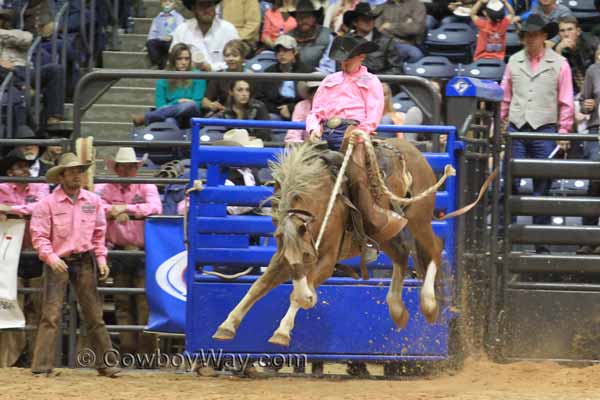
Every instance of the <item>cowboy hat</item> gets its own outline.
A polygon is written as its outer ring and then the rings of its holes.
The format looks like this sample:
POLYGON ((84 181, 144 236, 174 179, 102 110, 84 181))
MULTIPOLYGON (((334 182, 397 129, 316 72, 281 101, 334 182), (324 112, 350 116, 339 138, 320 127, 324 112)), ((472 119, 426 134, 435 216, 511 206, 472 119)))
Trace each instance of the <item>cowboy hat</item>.
POLYGON ((192 11, 193 6, 197 3, 212 3, 215 5, 216 5, 222 1, 220 0, 183 0, 183 4, 188 10, 192 11))
POLYGON ((343 61, 362 54, 372 53, 378 50, 379 46, 374 42, 368 41, 363 38, 350 35, 343 36, 337 36, 333 42, 328 57, 336 61, 343 61))
POLYGON ((249 147, 260 148, 264 147, 262 139, 250 136, 246 129, 232 129, 224 133, 223 140, 213 142, 213 145, 224 146, 232 146, 249 147))
POLYGON ((545 31, 547 34, 550 39, 558 34, 558 24, 555 22, 549 21, 543 16, 539 14, 531 14, 525 21, 521 23, 521 26, 518 33, 545 31))
POLYGON ((36 160, 27 159, 24 153, 19 149, 17 148, 10 151, 5 157, 0 160, 0 176, 7 176, 7 171, 16 163, 20 161, 25 161, 30 167, 36 160))
POLYGON ((46 173, 46 179, 47 183, 59 183, 59 177, 65 169, 70 168, 77 167, 81 167, 86 171, 91 165, 91 163, 82 163, 77 156, 73 153, 64 153, 61 157, 57 166, 50 168, 46 173))
POLYGON ((359 17, 364 17, 372 19, 375 19, 381 14, 382 10, 377 11, 373 11, 369 3, 359 3, 354 10, 346 11, 343 15, 343 24, 349 28, 351 28, 354 21, 359 17))
POLYGON ((312 13, 316 17, 317 21, 322 21, 324 14, 323 8, 321 7, 317 9, 314 6, 311 0, 299 0, 294 11, 290 11, 289 14, 296 18, 298 13, 312 13))
POLYGON ((115 172, 115 168, 116 164, 127 163, 134 163, 141 167, 145 162, 147 158, 147 154, 140 160, 137 159, 135 151, 133 147, 120 147, 117 152, 116 156, 112 159, 106 160, 106 166, 110 171, 115 172))

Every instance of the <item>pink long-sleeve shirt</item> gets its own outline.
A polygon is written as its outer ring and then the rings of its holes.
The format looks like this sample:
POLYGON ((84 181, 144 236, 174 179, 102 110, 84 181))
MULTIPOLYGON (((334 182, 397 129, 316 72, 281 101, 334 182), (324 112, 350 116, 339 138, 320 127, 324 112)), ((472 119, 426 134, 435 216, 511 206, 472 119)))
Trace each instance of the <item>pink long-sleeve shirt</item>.
MULTIPOLYGON (((162 214, 162 205, 156 185, 150 184, 98 184, 95 188, 96 193, 101 197, 107 217, 110 210, 113 205, 127 205, 126 213, 137 218, 141 218, 156 214, 162 214)), ((127 246, 134 246, 142 248, 144 245, 144 221, 140 220, 137 221, 131 220, 123 224, 113 220, 108 220, 107 237, 108 242, 114 245, 122 247, 127 246)))
MULTIPOLYGON (((312 104, 310 100, 306 99, 299 102, 295 105, 294 110, 292 114, 292 121, 297 122, 305 122, 307 117, 311 110, 312 104)), ((285 139, 285 143, 300 143, 306 140, 309 136, 307 130, 289 129, 286 134, 285 139)))
MULTIPOLYGON (((41 183, 33 183, 25 185, 20 185, 12 183, 4 183, 0 185, 0 204, 11 206, 11 214, 17 215, 22 217, 27 216, 32 214, 34 208, 41 199, 49 195, 49 185, 41 183)), ((31 248, 31 238, 29 232, 29 222, 28 220, 23 240, 23 248, 31 248)))
POLYGON ((375 135, 375 130, 382 117, 384 108, 384 97, 382 84, 376 76, 368 72, 366 67, 361 66, 359 70, 351 74, 347 74, 342 71, 329 75, 323 80, 314 97, 311 111, 306 120, 306 128, 307 132, 319 129, 321 122, 334 117, 357 120, 359 124, 357 128, 375 135))
MULTIPOLYGON (((566 59, 564 59, 560 67, 558 85, 558 99, 559 119, 558 124, 560 133, 569 133, 572 129, 574 118, 574 97, 571 74, 571 69, 566 59)), ((501 106, 501 116, 502 120, 506 120, 508 116, 510 104, 512 97, 512 78, 508 66, 505 70, 501 85, 504 92, 503 100, 501 106)), ((544 54, 540 53, 538 56, 532 57, 528 55, 528 59, 532 72, 536 71, 544 54)))
POLYGON ((100 197, 91 192, 81 189, 75 201, 70 198, 60 186, 49 196, 42 199, 34 209, 31 220, 30 231, 34 248, 38 253, 39 258, 47 264, 55 263, 61 258, 74 254, 94 251, 98 264, 106 264, 107 249, 105 245, 106 225, 105 214, 100 197))

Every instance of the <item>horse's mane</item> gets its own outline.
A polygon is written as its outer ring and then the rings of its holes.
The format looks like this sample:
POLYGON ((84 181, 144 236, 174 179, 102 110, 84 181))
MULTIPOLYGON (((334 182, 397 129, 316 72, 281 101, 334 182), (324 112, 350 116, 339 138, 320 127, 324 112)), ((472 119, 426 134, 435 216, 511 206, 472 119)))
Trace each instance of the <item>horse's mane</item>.
POLYGON ((270 163, 272 175, 277 184, 278 188, 270 199, 273 205, 273 217, 277 220, 281 221, 291 207, 295 199, 309 197, 317 191, 321 190, 323 185, 328 182, 322 178, 329 176, 330 173, 324 161, 319 157, 324 151, 316 145, 312 143, 306 142, 299 146, 288 146, 283 153, 277 157, 277 161, 270 163))

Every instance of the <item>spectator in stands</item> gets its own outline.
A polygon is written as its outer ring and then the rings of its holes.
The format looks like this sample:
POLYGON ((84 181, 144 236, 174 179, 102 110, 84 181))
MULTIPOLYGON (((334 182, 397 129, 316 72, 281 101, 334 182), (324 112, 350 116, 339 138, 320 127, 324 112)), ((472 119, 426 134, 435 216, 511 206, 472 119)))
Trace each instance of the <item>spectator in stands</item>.
MULTIPOLYGON (((44 147, 37 144, 29 144, 18 146, 15 148, 23 153, 26 158, 32 162, 30 169, 30 173, 32 177, 43 176, 49 168, 46 164, 40 161, 40 156, 44 153, 45 149, 44 147)), ((14 138, 17 139, 36 140, 41 139, 45 139, 47 136, 45 132, 39 132, 36 134, 27 126, 21 126, 16 132, 14 138)))
POLYGON ((475 61, 483 58, 490 59, 504 60, 506 49, 506 32, 514 16, 514 11, 510 4, 505 0, 478 0, 471 10, 471 18, 474 24, 479 30, 474 57, 475 61), (485 18, 476 16, 484 3, 486 6, 483 12, 485 18))
MULTIPOLYGON (((30 216, 37 202, 49 194, 48 184, 38 183, 1 183, 0 188, 0 221, 5 221, 8 215, 20 217, 30 216)), ((25 349, 25 365, 31 358, 35 332, 14 331, 10 332, 0 333, 0 367, 14 366, 25 349)), ((33 161, 26 158, 22 151, 14 149, 5 156, 0 162, 0 175, 4 176, 21 178, 30 176, 29 169, 33 161)), ((21 257, 19 264, 18 274, 19 278, 18 283, 20 288, 41 288, 42 263, 36 258, 29 258, 21 257)), ((24 298, 20 296, 19 301, 25 315, 27 325, 36 325, 39 319, 40 297, 36 292, 24 298)), ((23 239, 22 250, 32 249, 31 238, 29 234, 29 224, 28 221, 23 239)))
MULTIPOLYGON (((296 103, 301 100, 298 91, 297 82, 293 81, 283 81, 273 81, 263 82, 259 85, 257 85, 256 98, 264 103, 270 113, 278 119, 290 120, 296 103)), ((291 35, 281 35, 275 42, 275 49, 277 62, 265 69, 265 72, 276 73, 309 73, 314 70, 301 62, 298 58, 298 46, 296 41, 291 35)))
POLYGON ((234 39, 239 39, 239 35, 234 25, 217 17, 215 7, 221 0, 183 0, 183 3, 186 8, 194 13, 195 18, 186 21, 177 27, 172 36, 171 51, 177 43, 184 43, 190 46, 194 63, 198 69, 209 71, 216 71, 225 68, 225 63, 223 57, 223 49, 226 43, 234 39))
MULTIPOLYGON (((600 95, 600 47, 595 51, 595 63, 590 66, 586 71, 580 103, 582 113, 589 115, 588 128, 588 133, 597 135, 599 133, 600 119, 599 113, 600 95)), ((596 141, 591 142, 585 142, 584 149, 584 157, 589 160, 594 161, 600 161, 600 144, 596 141)), ((592 197, 600 197, 600 180, 590 180, 587 194, 592 197)), ((593 247, 587 246, 580 246, 577 251, 578 254, 600 254, 600 246, 593 247)), ((598 226, 599 219, 598 216, 589 216, 581 218, 583 225, 590 226, 598 226)))
MULTIPOLYGON (((423 120, 423 115, 421 110, 417 107, 413 106, 405 112, 395 111, 393 103, 392 92, 389 84, 385 83, 382 83, 384 96, 384 109, 381 124, 392 125, 420 125, 423 120)), ((417 134, 411 133, 405 134, 401 132, 390 133, 384 132, 380 132, 376 135, 381 138, 394 137, 401 139, 413 140, 417 140, 417 134)))
POLYGON ((590 65, 594 64, 594 54, 597 47, 600 43, 599 39, 589 34, 582 31, 577 20, 574 16, 564 16, 559 21, 559 35, 560 41, 553 47, 556 52, 566 58, 572 70, 574 93, 580 93, 583 88, 583 84, 586 71, 590 65))
MULTIPOLYGON (((558 23, 561 18, 567 16, 571 16, 572 14, 571 10, 566 6, 562 4, 557 4, 557 0, 538 0, 536 4, 533 4, 529 12, 524 15, 520 17, 519 16, 515 17, 515 22, 520 22, 521 20, 525 20, 529 16, 533 14, 538 14, 544 16, 549 22, 553 22, 558 23)), ((549 37, 549 39, 554 39, 553 41, 558 41, 558 37, 549 37)))
MULTIPOLYGON (((144 248, 144 220, 132 220, 132 218, 140 219, 163 212, 157 186, 153 184, 124 184, 112 183, 95 185, 95 190, 102 200, 108 221, 106 237, 108 247, 120 250, 139 250, 144 248)), ((148 306, 144 295, 131 296, 126 295, 114 295, 116 309, 115 314, 117 323, 121 325, 146 325, 148 321, 148 306)), ((132 266, 128 259, 117 259, 112 262, 114 285, 118 287, 126 287, 145 288, 145 270, 143 262, 132 266)), ((137 176, 138 172, 144 161, 137 161, 134 148, 128 147, 120 147, 117 152, 115 158, 107 161, 107 165, 110 171, 122 178, 133 178, 137 176)), ((120 332, 120 349, 121 353, 142 354, 151 354, 157 349, 157 336, 135 332, 120 332)))
POLYGON ((224 20, 229 22, 235 26, 239 35, 240 39, 244 40, 250 49, 255 49, 259 38, 261 23, 261 16, 259 0, 223 0, 221 4, 221 15, 224 20))
POLYGON ((164 69, 166 65, 172 40, 172 33, 185 19, 175 10, 175 0, 160 0, 161 11, 153 20, 148 36, 148 40, 146 44, 149 57, 153 65, 157 65, 160 69, 164 69))
MULTIPOLYGON (((337 34, 346 34, 351 27, 345 23, 344 16, 347 12, 354 10, 360 2, 360 0, 336 0, 336 2, 326 7, 325 16, 323 25, 337 34)), ((365 4, 369 3, 362 3, 365 4)))
MULTIPOLYGON (((32 365, 32 374, 40 376, 55 376, 54 368, 56 351, 56 341, 59 330, 65 291, 69 282, 74 286, 83 317, 91 340, 94 354, 106 354, 113 350, 110 338, 103 319, 102 302, 97 289, 97 279, 106 280, 110 272, 106 262, 107 251, 105 246, 106 220, 101 200, 96 195, 81 188, 84 174, 91 164, 82 164, 74 153, 67 153, 62 156, 58 165, 50 169, 46 175, 47 182, 61 184, 52 193, 41 200, 33 211, 30 230, 33 246, 38 253, 38 257, 45 263, 43 275, 43 292, 41 318, 38 327, 32 365)), ((117 368, 107 366, 103 357, 98 357, 95 366, 100 376, 116 377, 121 371, 117 368)))
MULTIPOLYGON (((209 114, 224 111, 224 105, 229 95, 229 88, 233 80, 231 79, 213 79, 208 81, 206 93, 202 103, 203 109, 208 110, 209 114)), ((246 43, 239 39, 234 39, 226 43, 223 50, 224 59, 226 64, 226 69, 218 70, 221 72, 244 72, 244 62, 250 50, 246 43)))
MULTIPOLYGON (((292 116, 292 121, 297 122, 305 122, 308 115, 312 107, 312 101, 317 90, 320 84, 320 81, 307 81, 306 83, 302 82, 298 85, 299 95, 305 99, 296 104, 292 116)), ((299 143, 303 142, 309 138, 309 133, 305 130, 290 129, 288 130, 284 140, 286 144, 291 143, 299 143)))
MULTIPOLYGON (((34 70, 27 67, 27 53, 33 41, 33 35, 29 32, 18 29, 9 29, 9 24, 6 18, 0 18, 0 76, 5 74, 10 70, 14 73, 16 80, 16 86, 22 89, 25 88, 26 76, 29 71, 33 76, 34 70)), ((64 68, 59 64, 50 63, 40 67, 42 86, 41 90, 43 98, 44 110, 47 117, 45 122, 49 127, 62 122, 64 114, 65 90, 64 68)))
MULTIPOLYGON (((171 118, 176 119, 180 126, 188 126, 190 117, 191 118, 200 116, 200 109, 206 89, 206 81, 198 79, 193 80, 175 79, 162 79, 157 81, 156 86, 156 110, 147 112, 144 114, 133 114, 132 118, 134 125, 139 126, 146 125, 156 122, 161 122, 171 118)), ((185 43, 179 43, 173 47, 169 55, 169 59, 167 69, 175 71, 192 71, 191 54, 190 48, 185 43)))
MULTIPOLYGON (((253 98, 250 85, 246 80, 235 80, 230 84, 229 94, 222 117, 228 119, 261 120, 270 120, 268 110, 262 102, 253 98)), ((270 141, 271 134, 269 129, 254 128, 249 131, 252 135, 265 141, 270 141)))
MULTIPOLYGON (((545 41, 556 34, 557 24, 538 14, 533 14, 522 24, 520 33, 525 48, 511 56, 508 62, 501 85, 504 91, 504 96, 501 109, 501 118, 508 123, 508 131, 541 132, 554 132, 569 133, 572 129, 574 116, 573 93, 571 70, 566 59, 545 46, 545 41)), ((554 149, 555 143, 549 140, 512 140, 512 154, 514 158, 547 158, 554 149)), ((545 179, 534 179, 534 195, 547 195, 552 181, 545 179)), ((550 224, 550 217, 541 216, 533 216, 533 224, 550 224)), ((550 252, 545 246, 536 246, 536 253, 550 252)), ((569 143, 561 141, 557 143, 566 151, 569 143)), ((512 182, 512 191, 517 192, 517 182, 512 182)))
POLYGON ((417 45, 422 39, 426 29, 426 12, 424 4, 419 0, 390 0, 374 9, 379 15, 376 21, 376 26, 379 31, 390 35, 400 41, 399 48, 404 52, 408 53, 410 57, 418 59, 422 58, 422 54, 417 45))
POLYGON ((364 64, 371 74, 382 74, 399 75, 403 74, 402 66, 404 62, 416 62, 422 55, 416 59, 417 51, 403 52, 401 44, 397 40, 390 36, 379 31, 375 26, 375 21, 379 14, 373 11, 368 3, 359 3, 355 9, 344 13, 344 24, 353 30, 348 34, 361 37, 378 45, 378 50, 372 53, 367 54, 364 64))
POLYGON ((25 30, 33 34, 45 37, 50 36, 54 28, 54 3, 47 0, 29 0, 23 15, 24 29, 25 30))
POLYGON ((318 20, 322 19, 324 10, 315 8, 310 0, 299 0, 297 4, 296 9, 292 14, 295 18, 298 24, 297 28, 289 33, 296 39, 299 47, 299 60, 314 70, 319 64, 326 53, 332 39, 331 31, 327 28, 318 24, 318 20))
MULTIPOLYGON (((598 38, 600 38, 600 24, 595 24, 591 29, 589 33, 598 38)), ((600 13, 600 0, 594 0, 594 7, 596 11, 596 12, 600 13)))
MULTIPOLYGON (((62 146, 47 146, 46 149, 39 158, 40 165, 43 171, 42 175, 45 175, 46 171, 57 164, 64 150, 62 146)), ((63 137, 59 135, 53 135, 51 134, 49 138, 52 139, 62 139, 63 137)))
POLYGON ((264 14, 263 28, 261 40, 268 48, 273 48, 276 40, 281 34, 286 34, 295 29, 297 25, 296 19, 290 13, 295 10, 295 0, 273 0, 272 7, 264 14))
POLYGON ((457 1, 452 1, 447 4, 448 9, 452 14, 443 18, 441 21, 442 25, 449 23, 463 22, 467 22, 470 15, 475 2, 476 1, 470 0, 459 0, 457 1))

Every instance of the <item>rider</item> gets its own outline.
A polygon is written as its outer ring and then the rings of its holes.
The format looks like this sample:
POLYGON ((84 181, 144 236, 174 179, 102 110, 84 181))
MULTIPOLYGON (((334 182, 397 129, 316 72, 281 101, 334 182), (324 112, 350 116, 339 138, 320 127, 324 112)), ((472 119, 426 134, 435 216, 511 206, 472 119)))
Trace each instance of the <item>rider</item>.
MULTIPOLYGON (((324 137, 331 149, 338 150, 346 146, 345 140, 355 128, 371 135, 376 135, 375 130, 382 116, 384 108, 384 96, 382 84, 376 76, 368 72, 362 64, 367 54, 378 50, 378 45, 359 37, 342 36, 336 37, 332 44, 329 57, 341 63, 342 71, 329 75, 323 80, 314 97, 311 110, 306 120, 306 127, 312 141, 317 141, 324 137)), ((366 233, 380 244, 396 236, 405 225, 405 219, 391 210, 387 199, 384 204, 376 204, 369 188, 369 181, 365 165, 365 145, 361 136, 356 136, 352 157, 347 169, 350 180, 350 188, 352 196, 363 216, 366 233)))

